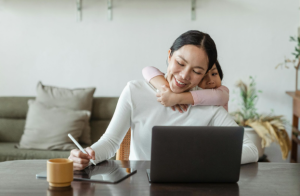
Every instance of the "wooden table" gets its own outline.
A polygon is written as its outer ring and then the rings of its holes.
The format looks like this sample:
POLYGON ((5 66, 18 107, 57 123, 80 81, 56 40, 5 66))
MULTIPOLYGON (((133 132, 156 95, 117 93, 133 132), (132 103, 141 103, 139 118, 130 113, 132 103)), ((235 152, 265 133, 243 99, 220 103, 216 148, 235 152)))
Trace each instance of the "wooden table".
MULTIPOLYGON (((187 196, 192 195, 247 195, 251 196, 256 195, 269 196, 280 195, 284 196, 291 195, 300 196, 300 163, 254 163, 243 165, 241 167, 240 179, 238 183, 176 183, 158 183, 149 184, 145 170, 150 168, 150 161, 114 161, 122 167, 131 167, 137 169, 137 173, 117 184, 113 184, 95 183, 79 181, 73 181, 71 188, 63 190, 51 190, 48 186, 48 182, 44 179, 36 179, 35 174, 46 170, 46 160, 23 160, 21 161, 9 161, 0 163, 0 196, 11 196, 20 195, 24 196, 47 195, 57 196, 61 195, 66 196, 73 196, 84 195, 91 196, 96 195, 107 196, 111 195, 115 196, 118 195, 145 196, 149 195, 154 196, 183 195, 187 196)), ((107 166, 107 161, 100 165, 107 166)))

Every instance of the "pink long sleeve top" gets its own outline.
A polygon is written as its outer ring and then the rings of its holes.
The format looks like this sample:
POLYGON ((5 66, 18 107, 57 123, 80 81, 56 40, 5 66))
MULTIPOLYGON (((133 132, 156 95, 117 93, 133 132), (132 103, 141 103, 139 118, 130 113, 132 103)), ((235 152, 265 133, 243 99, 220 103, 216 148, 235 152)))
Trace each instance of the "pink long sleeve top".
MULTIPOLYGON (((193 95, 192 96, 194 101, 194 105, 217 105, 222 106, 228 111, 229 91, 227 87, 223 85, 215 89, 204 89, 192 91, 189 92, 193 95)), ((143 76, 148 83, 151 79, 159 75, 165 76, 164 75, 164 73, 163 73, 158 69, 154 67, 150 66, 146 67, 142 70, 142 72, 143 76)))

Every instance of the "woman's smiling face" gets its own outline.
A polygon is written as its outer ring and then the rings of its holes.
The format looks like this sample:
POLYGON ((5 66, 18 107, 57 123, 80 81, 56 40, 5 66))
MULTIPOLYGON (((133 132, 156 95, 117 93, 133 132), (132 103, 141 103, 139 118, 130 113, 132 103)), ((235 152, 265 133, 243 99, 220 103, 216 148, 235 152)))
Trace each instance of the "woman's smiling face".
POLYGON ((203 49, 193 45, 184 45, 179 49, 174 52, 171 57, 170 55, 171 51, 169 50, 167 78, 171 90, 175 93, 179 93, 187 91, 192 88, 198 85, 204 76, 208 68, 208 57, 206 53, 203 49))

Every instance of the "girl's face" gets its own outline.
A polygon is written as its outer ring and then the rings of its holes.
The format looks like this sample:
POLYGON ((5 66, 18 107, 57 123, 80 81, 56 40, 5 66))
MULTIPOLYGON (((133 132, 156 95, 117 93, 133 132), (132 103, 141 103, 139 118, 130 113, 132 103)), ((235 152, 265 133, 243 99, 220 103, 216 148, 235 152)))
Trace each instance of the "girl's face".
POLYGON ((206 53, 203 49, 193 45, 185 45, 178 50, 174 52, 172 56, 170 56, 171 50, 169 50, 168 63, 167 80, 169 83, 170 89, 175 93, 179 93, 187 91, 192 88, 198 85, 204 76, 208 67, 208 57, 206 53))
POLYGON ((212 69, 208 71, 207 75, 206 73, 203 79, 199 84, 198 86, 203 89, 212 89, 217 88, 221 86, 221 81, 218 71, 216 67, 216 65, 213 65, 212 69))

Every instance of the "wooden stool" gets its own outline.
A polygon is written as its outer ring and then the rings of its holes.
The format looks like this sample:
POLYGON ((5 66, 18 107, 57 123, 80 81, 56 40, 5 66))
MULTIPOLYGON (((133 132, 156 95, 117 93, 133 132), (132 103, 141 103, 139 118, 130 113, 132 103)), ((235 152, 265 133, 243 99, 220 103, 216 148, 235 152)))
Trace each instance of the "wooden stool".
POLYGON ((131 130, 130 127, 122 142, 119 149, 116 154, 116 160, 129 160, 130 150, 131 133, 131 130))

